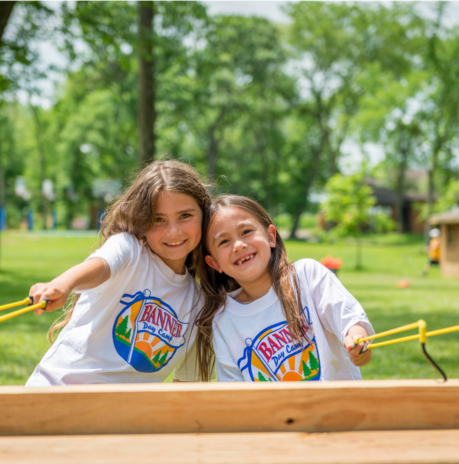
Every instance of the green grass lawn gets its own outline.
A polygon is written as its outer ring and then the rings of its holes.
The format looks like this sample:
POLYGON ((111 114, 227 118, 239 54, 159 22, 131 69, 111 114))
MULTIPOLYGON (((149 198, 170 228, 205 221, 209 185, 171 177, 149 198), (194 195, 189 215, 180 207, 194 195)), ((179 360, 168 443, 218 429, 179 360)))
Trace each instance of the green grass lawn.
MULTIPOLYGON (((329 254, 343 258, 343 265, 338 275, 342 282, 364 307, 376 331, 383 331, 424 318, 430 330, 459 324, 459 283, 457 279, 442 278, 435 268, 426 279, 418 276, 426 261, 421 237, 392 235, 367 239, 363 247, 364 270, 354 271, 355 249, 353 243, 329 244, 312 244, 296 241, 286 241, 291 261, 306 257, 319 259, 329 254), (395 283, 402 279, 410 279, 411 287, 403 289, 397 288, 395 283)), ((31 285, 37 282, 47 282, 68 268, 84 260, 92 250, 96 239, 95 234, 69 234, 9 232, 2 234, 0 254, 0 305, 25 298, 31 285)), ((47 330, 58 314, 53 313, 37 317, 33 314, 27 314, 0 324, 0 384, 24 384, 36 365, 50 346, 46 336, 47 330)), ((424 358, 418 342, 414 341, 373 350, 373 360, 361 370, 365 379, 411 378, 438 378, 437 374, 424 358)), ((430 338, 427 345, 429 352, 450 377, 459 378, 459 332, 430 338)))

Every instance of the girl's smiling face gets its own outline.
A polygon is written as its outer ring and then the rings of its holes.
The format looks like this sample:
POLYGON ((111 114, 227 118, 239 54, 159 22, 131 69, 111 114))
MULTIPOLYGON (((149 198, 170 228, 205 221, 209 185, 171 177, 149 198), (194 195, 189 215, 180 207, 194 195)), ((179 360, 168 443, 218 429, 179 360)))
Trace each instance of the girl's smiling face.
POLYGON ((167 265, 177 274, 183 274, 185 271, 185 262, 189 253, 194 250, 199 243, 201 238, 202 213, 201 209, 197 203, 191 196, 184 194, 166 190, 160 193, 156 200, 154 225, 145 236, 150 249, 167 265))
POLYGON ((215 215, 209 228, 207 238, 208 248, 211 254, 205 257, 206 263, 219 272, 223 272, 234 279, 242 286, 246 284, 253 284, 269 275, 268 266, 271 256, 271 248, 276 247, 276 229, 272 224, 266 229, 253 215, 241 208, 235 207, 221 207, 215 215))

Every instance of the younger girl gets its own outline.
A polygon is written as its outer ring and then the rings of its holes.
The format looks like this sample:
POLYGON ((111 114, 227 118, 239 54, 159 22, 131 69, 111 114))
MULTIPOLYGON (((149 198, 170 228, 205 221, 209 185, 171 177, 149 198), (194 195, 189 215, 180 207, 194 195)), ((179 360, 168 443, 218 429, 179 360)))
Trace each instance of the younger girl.
POLYGON ((212 347, 215 354, 219 381, 272 381, 361 379, 359 367, 370 361, 371 351, 360 354, 363 344, 353 347, 355 338, 368 336, 374 332, 361 306, 346 290, 335 276, 319 263, 310 259, 303 259, 293 264, 288 263, 284 245, 268 215, 260 205, 247 198, 229 195, 217 198, 212 204, 204 221, 202 246, 207 268, 201 261, 199 272, 201 285, 206 295, 206 301, 198 322, 198 361, 203 379, 209 379, 212 368, 212 347))
POLYGON ((176 380, 195 380, 195 355, 185 356, 187 350, 195 349, 195 332, 192 328, 198 310, 199 288, 194 278, 197 247, 200 241, 202 217, 211 200, 206 187, 194 169, 177 161, 152 162, 140 173, 131 186, 111 208, 104 221, 102 231, 106 243, 83 263, 70 269, 52 281, 34 285, 30 291, 35 303, 48 298, 47 312, 62 307, 71 292, 79 294, 77 301, 62 323, 53 325, 49 334, 59 328, 65 326, 28 381, 26 386, 128 382, 160 382, 167 378, 175 368, 176 380))

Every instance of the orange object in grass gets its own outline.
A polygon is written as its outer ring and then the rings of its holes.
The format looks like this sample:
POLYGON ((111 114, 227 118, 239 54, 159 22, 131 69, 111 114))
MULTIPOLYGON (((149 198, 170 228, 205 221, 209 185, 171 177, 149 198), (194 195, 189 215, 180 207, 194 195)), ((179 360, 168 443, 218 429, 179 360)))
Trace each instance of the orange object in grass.
POLYGON ((338 270, 341 266, 343 261, 339 258, 333 258, 333 256, 329 255, 324 258, 322 258, 319 262, 329 269, 331 269, 338 270))
POLYGON ((399 288, 406 288, 410 286, 411 284, 409 280, 400 280, 402 281, 398 281, 396 285, 399 288))

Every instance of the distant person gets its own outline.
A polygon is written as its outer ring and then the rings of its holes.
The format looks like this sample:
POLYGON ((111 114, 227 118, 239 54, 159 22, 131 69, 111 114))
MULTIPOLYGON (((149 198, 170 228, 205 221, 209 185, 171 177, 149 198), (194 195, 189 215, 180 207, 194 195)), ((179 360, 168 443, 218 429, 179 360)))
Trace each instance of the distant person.
POLYGON ((198 359, 203 379, 209 379, 212 372, 213 359, 215 354, 219 382, 232 381, 259 382, 361 380, 360 368, 371 360, 371 349, 362 353, 364 342, 355 343, 356 339, 375 334, 362 307, 343 286, 339 280, 320 263, 311 259, 304 259, 289 264, 283 242, 267 213, 259 204, 248 198, 231 195, 216 198, 203 222, 203 252, 200 256, 208 264, 200 263, 198 272, 206 300, 197 322, 199 329, 197 340, 198 359))
MULTIPOLYGON (((50 282, 33 285, 30 292, 35 304, 48 298, 47 311, 53 311, 63 306, 72 291, 79 295, 71 310, 66 312, 64 321, 53 325, 49 333, 64 327, 25 385, 34 387, 75 384, 163 382, 173 371, 175 381, 198 381, 195 365, 195 318, 200 309, 199 287, 195 278, 195 263, 201 239, 202 218, 211 201, 207 188, 196 171, 184 163, 169 160, 153 162, 141 171, 133 183, 111 207, 102 223, 102 234, 106 242, 84 262, 68 270, 50 282)), ((44 310, 35 310, 39 316, 44 310)))
POLYGON ((440 231, 438 228, 434 228, 429 232, 430 240, 429 246, 426 249, 428 256, 428 262, 425 267, 422 273, 423 277, 427 276, 431 269, 432 265, 439 266, 440 254, 440 231))

